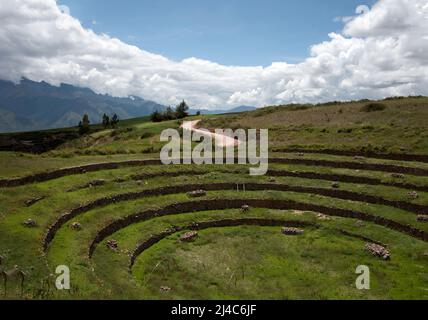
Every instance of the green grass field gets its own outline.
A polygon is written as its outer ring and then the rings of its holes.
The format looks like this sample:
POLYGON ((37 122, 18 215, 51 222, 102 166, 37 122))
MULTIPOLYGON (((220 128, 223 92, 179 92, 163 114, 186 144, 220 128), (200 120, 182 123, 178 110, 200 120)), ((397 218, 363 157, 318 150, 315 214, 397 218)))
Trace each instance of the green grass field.
POLYGON ((119 164, 115 167, 64 174, 13 186, 5 186, 10 179, 86 165, 158 158, 163 144, 159 138, 163 129, 180 127, 179 121, 152 123, 146 118, 121 121, 118 128, 105 130, 96 125, 90 134, 67 142, 54 149, 41 154, 5 151, 0 154, 0 272, 13 270, 14 266, 25 273, 23 292, 17 279, 8 278, 6 291, 1 280, 0 299, 368 299, 428 299, 428 223, 419 217, 428 215, 428 161, 424 160, 428 153, 428 97, 381 100, 382 108, 367 109, 368 101, 266 108, 248 113, 194 117, 189 119, 202 119, 201 126, 208 128, 269 128, 269 159, 289 159, 286 163, 270 163, 267 176, 249 176, 247 165, 201 165, 119 164), (55 289, 55 268, 64 264, 70 268, 71 290, 55 289), (359 264, 370 267, 370 290, 358 290, 355 284, 359 264), (390 253, 391 259, 386 261, 365 251, 366 242, 382 243, 390 253), (282 226, 302 224, 303 235, 289 236, 282 234, 282 226), (210 226, 220 221, 241 221, 270 220, 270 224, 246 224, 210 226), (199 236, 192 242, 180 242, 180 237, 195 227, 199 236), (190 198, 186 191, 204 189, 207 194, 200 198, 190 198), (37 224, 30 228, 22 224, 30 218, 37 224), (240 206, 249 203, 250 209, 244 213, 240 206), (108 246, 112 239, 117 242, 116 250, 108 246), (72 224, 80 223, 81 230, 73 230, 72 224), (197 224, 208 224, 207 228, 197 229, 197 224))

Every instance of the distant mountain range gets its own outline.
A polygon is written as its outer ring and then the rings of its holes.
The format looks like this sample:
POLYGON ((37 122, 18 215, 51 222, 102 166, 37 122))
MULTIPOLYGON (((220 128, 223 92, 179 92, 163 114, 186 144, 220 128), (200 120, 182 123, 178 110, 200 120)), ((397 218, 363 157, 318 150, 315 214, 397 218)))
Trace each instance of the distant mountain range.
MULTIPOLYGON (((18 84, 8 81, 0 80, 0 132, 28 131, 76 126, 86 112, 92 123, 101 123, 103 113, 110 115, 116 113, 121 120, 149 115, 155 110, 163 111, 166 107, 158 103, 134 96, 122 98, 99 94, 87 88, 82 88, 67 84, 62 84, 57 87, 44 82, 37 82, 26 79, 22 79, 18 84)), ((242 106, 228 110, 205 110, 191 109, 189 114, 195 114, 199 111, 203 114, 216 114, 248 111, 256 109, 252 107, 242 106)))
POLYGON ((107 95, 97 94, 90 89, 77 87, 62 83, 58 88, 45 82, 36 82, 23 78, 19 84, 7 81, 0 80, 0 132, 25 131, 76 126, 84 113, 88 114, 92 123, 100 123, 104 113, 111 115, 116 113, 120 119, 125 119, 149 115, 155 110, 163 110, 166 106, 137 97, 120 98, 107 95))

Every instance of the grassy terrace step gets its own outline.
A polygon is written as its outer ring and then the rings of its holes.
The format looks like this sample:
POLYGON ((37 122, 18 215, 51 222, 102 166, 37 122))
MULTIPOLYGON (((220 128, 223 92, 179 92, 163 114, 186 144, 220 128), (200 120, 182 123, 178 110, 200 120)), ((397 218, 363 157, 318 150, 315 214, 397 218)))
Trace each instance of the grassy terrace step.
MULTIPOLYGON (((389 182, 379 179, 355 175, 333 174, 326 174, 307 171, 300 172, 293 170, 294 171, 275 169, 271 169, 265 174, 270 177, 290 177, 317 180, 321 180, 362 184, 387 186, 419 191, 428 192, 428 186, 416 185, 416 184, 400 182, 389 182)), ((191 175, 202 175, 207 173, 207 171, 187 170, 180 170, 178 171, 164 171, 160 173, 153 173, 137 174, 132 177, 133 180, 139 180, 148 179, 160 176, 169 177, 173 177, 191 175)), ((247 173, 242 170, 228 171, 231 174, 243 174, 247 173)))
MULTIPOLYGON (((62 193, 58 193, 59 189, 54 183, 52 186, 52 192, 57 193, 53 198, 45 199, 36 204, 32 208, 14 209, 15 215, 17 210, 23 215, 22 220, 29 215, 35 215, 39 216, 42 211, 45 218, 49 212, 56 210, 56 212, 51 212, 56 216, 67 210, 66 204, 69 203, 68 209, 72 203, 79 204, 85 201, 89 201, 98 195, 98 197, 104 193, 113 195, 121 190, 123 188, 137 191, 142 187, 138 184, 126 184, 114 186, 114 184, 103 187, 90 189, 68 195, 62 193), (78 196, 80 200, 76 201, 78 196), (46 205, 49 201, 49 206, 46 205)), ((355 185, 341 184, 340 189, 344 189, 365 194, 376 194, 387 199, 390 198, 400 202, 400 199, 407 199, 407 191, 395 190, 391 188, 359 188, 355 185)), ((286 179, 284 182, 297 186, 302 185, 310 187, 319 186, 329 188, 330 184, 320 181, 314 181, 299 179, 286 179)), ((246 183, 250 183, 256 180, 246 175, 242 178, 237 180, 237 176, 232 176, 224 181, 241 181, 246 183)), ((214 183, 218 182, 218 179, 224 179, 225 175, 209 174, 203 178, 214 183)), ((153 187, 163 183, 162 177, 156 179, 145 181, 153 187)), ((425 194, 420 194, 420 200, 415 202, 423 205, 426 201, 425 194)), ((186 183, 191 183, 203 177, 197 177, 197 179, 186 179, 186 183)), ((182 177, 178 177, 175 183, 183 183, 182 177)), ((283 178, 277 178, 278 183, 282 183, 283 178)), ((267 182, 268 177, 263 177, 264 181, 267 182)), ((26 198, 22 198, 22 207, 26 198)), ((175 182, 170 179, 169 182, 175 182)), ((11 191, 11 195, 15 193, 11 191)), ((21 195, 21 190, 18 195, 21 195)), ((37 217, 37 220, 42 219, 37 217)))
MULTIPOLYGON (((256 192, 236 193, 236 191, 219 191, 209 193, 207 198, 216 201, 225 197, 229 199, 236 197, 252 199, 256 196, 262 199, 283 199, 286 201, 293 201, 310 205, 315 202, 328 207, 344 208, 346 210, 354 212, 362 211, 380 219, 384 219, 398 221, 400 225, 410 225, 409 229, 419 229, 428 231, 428 226, 425 224, 417 223, 415 216, 404 211, 396 209, 388 209, 387 207, 376 205, 369 205, 358 202, 340 200, 319 196, 309 198, 298 193, 287 193, 270 191, 256 192)), ((144 208, 156 210, 159 206, 159 203, 166 204, 164 205, 185 202, 189 200, 185 194, 177 194, 168 196, 156 197, 152 197, 110 205, 104 208, 91 210, 80 217, 78 221, 91 230, 92 238, 95 232, 111 222, 122 217, 126 217, 129 212, 137 212, 144 208)), ((65 240, 63 235, 72 232, 69 228, 61 228, 56 238, 53 243, 54 247, 65 240)), ((79 233, 80 240, 78 245, 82 245, 84 232, 83 231, 79 233)), ((89 244, 90 234, 87 239, 89 244)))
MULTIPOLYGON (((96 171, 116 169, 121 167, 134 166, 161 165, 160 159, 143 159, 141 160, 134 160, 114 162, 99 163, 60 169, 36 174, 18 178, 6 179, 0 179, 0 187, 12 187, 51 180, 70 175, 73 175, 96 171)), ((309 159, 287 158, 279 158, 269 157, 269 163, 278 164, 290 164, 325 167, 342 168, 359 170, 378 171, 385 172, 406 174, 418 176, 428 176, 428 169, 424 168, 410 167, 389 164, 373 163, 365 163, 350 161, 341 161, 323 160, 309 159)))
MULTIPOLYGON (((83 203, 91 201, 101 197, 122 193, 126 190, 135 191, 165 185, 165 179, 161 176, 139 181, 126 181, 122 183, 113 183, 117 177, 129 177, 133 175, 133 169, 119 169, 97 173, 88 173, 88 178, 86 175, 65 177, 54 181, 29 186, 3 190, 0 199, 0 214, 6 217, 10 214, 16 216, 20 215, 22 220, 34 217, 44 225, 44 219, 55 216, 83 203), (106 177, 110 182, 104 186, 81 190, 70 193, 64 192, 71 187, 86 183, 92 179, 106 177), (27 208, 24 202, 39 197, 46 198, 31 207, 27 208)), ((407 194, 410 190, 420 190, 410 187, 409 191, 390 187, 350 184, 340 182, 340 190, 347 190, 359 193, 376 196, 396 201, 404 201, 424 205, 428 203, 428 194, 418 191, 419 199, 411 200, 407 194)), ((268 177, 250 177, 247 173, 241 177, 231 173, 235 170, 242 170, 237 167, 219 172, 210 172, 203 170, 197 170, 205 175, 172 177, 168 179, 168 184, 196 183, 201 179, 208 182, 218 183, 218 181, 247 183, 259 181, 263 183, 271 182, 268 177)), ((276 183, 285 183, 297 186, 331 188, 331 182, 326 181, 289 177, 275 177, 276 183)), ((157 170, 161 174, 160 167, 153 166, 145 169, 147 173, 157 170)), ((168 172, 174 172, 179 168, 173 167, 167 167, 168 172)), ((358 172, 359 176, 366 173, 358 172)))
POLYGON ((294 153, 315 154, 334 155, 339 156, 364 157, 368 158, 389 160, 410 161, 414 161, 428 163, 428 155, 422 154, 415 154, 393 153, 378 153, 371 151, 342 150, 334 149, 319 149, 297 148, 290 148, 274 148, 272 151, 276 153, 294 153))
POLYGON ((62 215, 50 227, 45 237, 43 246, 45 251, 60 227, 67 222, 75 218, 79 215, 95 208, 117 203, 123 201, 135 200, 141 198, 179 193, 202 189, 211 191, 216 190, 244 190, 248 191, 263 190, 274 190, 278 191, 303 193, 320 195, 335 198, 377 204, 394 207, 418 214, 424 212, 428 212, 428 205, 423 205, 415 204, 403 201, 396 201, 384 199, 380 197, 374 196, 343 190, 298 186, 285 184, 259 183, 250 182, 242 184, 234 183, 220 183, 198 184, 192 184, 163 187, 156 189, 149 189, 137 192, 123 193, 97 199, 86 204, 70 210, 62 215))
POLYGON ((414 237, 423 241, 428 242, 428 232, 406 225, 397 222, 389 219, 361 212, 299 202, 288 200, 254 199, 213 199, 211 200, 206 200, 182 202, 169 205, 159 209, 153 209, 140 212, 117 220, 111 223, 98 232, 91 244, 88 253, 91 257, 98 243, 119 230, 137 222, 152 219, 160 216, 210 210, 221 210, 235 208, 240 208, 245 205, 250 205, 251 207, 275 209, 283 210, 288 209, 319 212, 326 215, 352 218, 370 222, 389 228, 414 237))
MULTIPOLYGON (((8 189, 3 189, 0 198, 6 206, 8 202, 10 207, 20 206, 19 201, 23 204, 29 200, 42 197, 47 201, 51 200, 53 194, 57 195, 61 192, 73 190, 73 196, 79 196, 86 201, 86 194, 90 193, 95 195, 103 190, 108 194, 115 189, 134 187, 132 180, 139 184, 162 176, 171 178, 182 176, 182 182, 194 176, 202 176, 227 179, 227 174, 233 175, 242 174, 238 181, 245 182, 258 181, 266 181, 266 177, 249 177, 247 166, 212 166, 207 167, 191 167, 181 168, 181 166, 151 166, 143 167, 137 171, 133 168, 116 169, 64 177, 51 181, 8 189), (103 179, 107 181, 106 187, 87 188, 87 193, 82 187, 97 179, 103 179)), ((287 177, 286 181, 293 181, 298 178, 313 180, 312 184, 318 185, 323 183, 319 180, 355 183, 361 183, 372 186, 381 185, 407 189, 411 191, 428 191, 428 179, 424 177, 405 176, 401 179, 395 179, 390 175, 383 173, 360 171, 354 171, 346 169, 315 168, 291 165, 272 165, 267 176, 274 176, 275 180, 282 181, 287 177)), ((380 188, 378 192, 383 192, 380 188)), ((72 200, 68 197, 67 201, 72 200)), ((4 212, 9 211, 5 208, 4 212)), ((423 193, 420 198, 423 199, 423 193)))
MULTIPOLYGON (((62 228, 52 244, 48 253, 48 257, 57 256, 61 252, 62 259, 67 259, 64 254, 73 252, 67 243, 74 238, 74 246, 80 248, 77 255, 85 256, 87 248, 98 231, 106 225, 119 218, 124 217, 132 211, 137 212, 144 208, 156 211, 160 203, 167 205, 177 203, 188 201, 187 196, 183 195, 175 195, 159 197, 147 198, 141 201, 131 202, 120 205, 109 206, 101 210, 93 210, 82 216, 78 221, 83 225, 83 230, 77 233, 68 228, 62 228)), ((281 195, 287 197, 282 197, 286 202, 287 200, 302 202, 309 205, 315 202, 327 206, 333 206, 345 208, 349 208, 354 212, 358 212, 358 210, 363 210, 371 215, 377 215, 381 221, 381 216, 400 221, 405 225, 410 222, 400 210, 386 210, 382 211, 382 206, 368 206, 358 203, 341 201, 320 197, 311 198, 309 199, 303 198, 298 194, 269 193, 263 194, 259 192, 249 192, 245 198, 242 193, 238 196, 247 199, 254 199, 254 196, 268 200, 273 199, 281 199, 281 195)), ((217 203, 222 196, 232 200, 235 193, 217 192, 209 195, 210 200, 217 203)), ((395 232, 397 237, 402 234, 395 232)), ((162 218, 158 217, 155 220, 162 218)))
MULTIPOLYGON (((18 212, 34 215, 40 215, 39 212, 44 212, 44 215, 51 211, 56 215, 82 203, 93 200, 105 194, 106 196, 118 193, 123 193, 124 189, 131 191, 136 191, 150 187, 154 187, 163 185, 165 181, 162 176, 152 178, 142 181, 129 181, 122 183, 114 183, 114 178, 118 176, 127 175, 126 171, 121 170, 118 172, 109 172, 108 178, 111 182, 104 186, 89 189, 85 189, 70 193, 60 192, 77 185, 85 181, 83 176, 76 176, 72 178, 65 178, 52 182, 47 182, 31 188, 6 189, 2 195, 4 208, 3 211, 6 217, 10 212, 15 214, 18 212), (38 197, 43 197, 45 198, 28 209, 24 202, 38 197)), ((218 183, 218 181, 248 183, 259 181, 265 183, 270 181, 269 177, 251 177, 247 175, 240 177, 235 174, 231 174, 233 170, 213 173, 204 172, 206 175, 172 177, 168 180, 169 184, 179 184, 184 182, 188 184, 195 183, 202 179, 208 182, 218 183)), ((407 191, 395 188, 375 186, 360 187, 354 184, 340 183, 340 190, 347 190, 370 195, 376 195, 388 199, 400 201, 409 201, 407 191)), ((276 182, 290 184, 298 186, 319 187, 331 188, 331 182, 326 181, 288 177, 275 177, 276 182)), ((419 199, 410 201, 413 203, 425 204, 428 196, 424 193, 419 193, 419 199)), ((98 174, 92 178, 99 178, 98 174)))

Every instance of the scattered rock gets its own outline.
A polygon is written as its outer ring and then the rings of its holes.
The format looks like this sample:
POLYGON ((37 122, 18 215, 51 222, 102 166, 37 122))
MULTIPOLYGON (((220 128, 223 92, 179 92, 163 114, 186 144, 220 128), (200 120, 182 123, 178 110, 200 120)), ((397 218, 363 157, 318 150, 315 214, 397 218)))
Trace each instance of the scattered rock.
POLYGON ((166 286, 161 286, 160 289, 160 291, 164 293, 169 292, 172 290, 170 287, 166 286))
POLYGON ((250 211, 250 206, 248 205, 243 205, 240 210, 242 213, 246 213, 250 211))
POLYGON ((29 228, 36 227, 37 225, 36 221, 32 219, 29 219, 23 222, 23 224, 24 226, 29 228))
POLYGON ((94 180, 90 182, 89 182, 87 186, 90 187, 102 186, 102 185, 106 184, 107 181, 103 179, 96 179, 98 180, 94 180))
POLYGON ((367 159, 365 157, 361 156, 355 156, 354 159, 360 161, 364 161, 367 159))
POLYGON ((70 226, 71 229, 76 231, 80 231, 82 228, 81 224, 78 222, 73 222, 70 226))
POLYGON ((291 212, 293 215, 300 216, 304 214, 306 212, 299 210, 292 210, 292 212, 291 212))
POLYGON ((40 201, 44 199, 44 197, 36 197, 38 198, 34 198, 26 201, 25 204, 28 208, 29 207, 40 201))
POLYGON ((405 175, 403 174, 397 173, 393 173, 390 175, 394 178, 400 179, 404 179, 405 177, 405 175))
POLYGON ((180 241, 184 242, 188 242, 192 241, 198 236, 198 232, 194 231, 190 231, 180 236, 180 241))
POLYGON ((180 227, 175 225, 171 225, 168 229, 167 227, 167 230, 175 231, 179 231, 180 229, 180 227))
POLYGON ((355 222, 355 226, 357 227, 361 227, 359 228, 364 227, 364 222, 360 220, 358 220, 355 222))
POLYGON ((187 195, 192 198, 201 197, 207 196, 206 195, 206 191, 202 190, 196 190, 194 191, 188 192, 187 195))
POLYGON ((275 181, 277 180, 273 177, 271 177, 267 180, 271 183, 277 182, 275 181))
POLYGON ((297 155, 300 157, 304 157, 306 155, 303 153, 298 153, 297 155))
POLYGON ((304 233, 304 230, 292 227, 283 227, 282 229, 282 233, 286 235, 300 235, 304 233))
POLYGON ((337 182, 334 182, 334 184, 333 182, 331 186, 333 186, 331 187, 336 189, 340 188, 340 184, 337 182))
POLYGON ((419 222, 428 222, 428 215, 418 215, 417 220, 419 222))
POLYGON ((317 215, 316 213, 316 217, 320 220, 322 220, 327 221, 332 219, 328 216, 324 214, 320 213, 318 213, 317 215))
POLYGON ((417 192, 415 191, 411 191, 413 192, 409 192, 408 195, 410 198, 415 200, 419 198, 419 196, 417 192))
POLYGON ((117 250, 118 246, 118 242, 116 240, 112 239, 107 241, 107 246, 108 248, 113 250, 117 250))
POLYGON ((365 248, 368 252, 370 252, 373 256, 378 257, 379 257, 385 260, 389 260, 390 258, 390 254, 388 250, 384 247, 378 244, 372 243, 366 243, 365 248))

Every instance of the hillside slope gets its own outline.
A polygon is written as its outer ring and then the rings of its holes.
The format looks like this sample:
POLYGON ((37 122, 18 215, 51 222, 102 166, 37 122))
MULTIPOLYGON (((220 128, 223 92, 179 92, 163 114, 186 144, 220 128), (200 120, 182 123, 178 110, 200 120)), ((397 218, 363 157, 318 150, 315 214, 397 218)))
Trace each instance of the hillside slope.
POLYGON ((237 115, 220 115, 204 120, 200 125, 208 129, 221 128, 264 128, 269 129, 269 146, 272 151, 280 151, 292 148, 317 149, 332 149, 381 152, 393 152, 428 153, 428 97, 410 97, 408 98, 390 98, 380 101, 370 101, 366 100, 343 103, 335 102, 316 105, 289 105, 269 107, 237 115))

